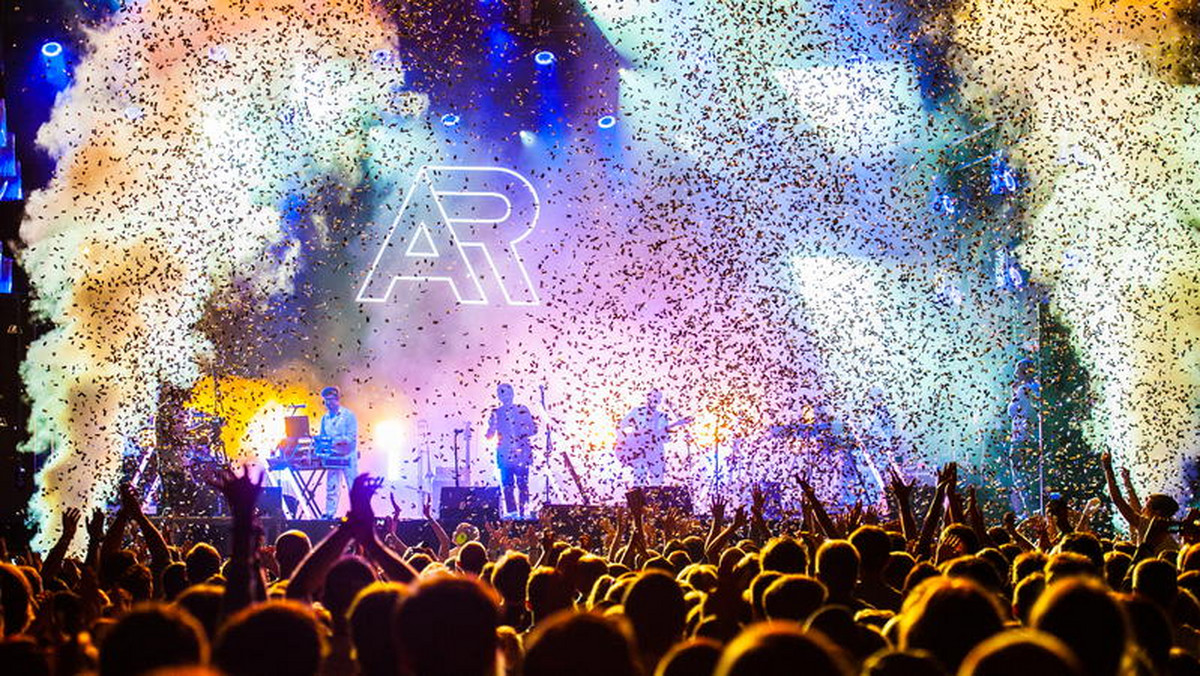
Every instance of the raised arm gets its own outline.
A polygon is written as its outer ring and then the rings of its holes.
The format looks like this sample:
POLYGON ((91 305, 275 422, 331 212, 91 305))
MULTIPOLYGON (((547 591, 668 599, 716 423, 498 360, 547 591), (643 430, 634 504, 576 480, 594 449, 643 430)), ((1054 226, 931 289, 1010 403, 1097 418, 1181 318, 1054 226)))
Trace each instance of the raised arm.
POLYGON ((371 504, 371 498, 382 484, 382 479, 371 477, 364 473, 356 478, 350 490, 351 509, 347 519, 355 540, 362 546, 364 555, 379 567, 387 579, 395 582, 408 583, 417 577, 416 571, 396 553, 381 543, 375 529, 375 518, 371 504))
POLYGON ((814 517, 826 538, 834 539, 842 537, 836 526, 826 511, 824 506, 816 495, 814 490, 811 485, 807 480, 800 480, 800 486, 803 494, 811 508, 814 517))
POLYGON ((318 589, 323 585, 327 573, 342 555, 353 538, 352 529, 348 520, 342 522, 314 548, 309 553, 296 568, 287 586, 287 598, 309 602, 318 589))
POLYGON ((911 500, 911 493, 915 481, 906 484, 895 470, 891 468, 889 481, 890 491, 896 503, 902 530, 905 540, 911 545, 918 534, 916 522, 912 509, 911 500))
POLYGON ((264 477, 261 473, 256 481, 252 479, 249 467, 245 465, 241 476, 228 469, 224 469, 219 476, 209 483, 223 494, 232 514, 231 551, 229 564, 226 568, 227 581, 225 585, 222 607, 223 616, 228 617, 253 603, 266 600, 266 584, 258 557, 258 542, 261 532, 256 526, 255 511, 257 500, 261 492, 264 477))
POLYGON ((55 544, 48 553, 41 569, 42 580, 48 581, 59 573, 63 559, 77 531, 81 513, 79 509, 73 507, 67 509, 62 516, 62 529, 59 537, 55 544))
POLYGON ((1122 497, 1120 489, 1117 484, 1110 453, 1104 452, 1101 456, 1101 460, 1109 496, 1117 510, 1129 524, 1131 533, 1138 533, 1141 520, 1130 504, 1122 497))
POLYGON ((171 563, 169 547, 163 535, 153 524, 142 510, 140 498, 130 484, 123 484, 120 489, 121 500, 124 511, 129 514, 131 519, 138 527, 149 551, 151 559, 150 566, 155 582, 156 595, 161 591, 162 574, 171 563))
POLYGON ((951 462, 938 473, 938 481, 933 499, 930 504, 923 523, 914 555, 918 560, 928 557, 930 548, 935 537, 936 531, 941 518, 949 482, 953 480, 953 471, 950 467, 951 462))
POLYGON ((1139 515, 1142 511, 1142 505, 1134 487, 1131 478, 1128 467, 1121 467, 1121 473, 1122 483, 1124 487, 1127 501, 1130 507, 1139 515))
POLYGON ((757 483, 752 486, 751 493, 752 500, 751 511, 751 531, 760 544, 765 544, 770 539, 771 535, 766 523, 764 516, 765 497, 757 483))

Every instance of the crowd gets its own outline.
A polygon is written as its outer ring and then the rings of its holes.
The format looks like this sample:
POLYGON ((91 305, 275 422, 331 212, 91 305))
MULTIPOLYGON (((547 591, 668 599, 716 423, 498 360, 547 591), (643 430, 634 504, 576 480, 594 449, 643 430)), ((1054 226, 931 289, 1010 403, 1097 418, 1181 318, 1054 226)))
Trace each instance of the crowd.
POLYGON ((793 520, 767 521, 760 493, 732 511, 716 500, 705 523, 647 505, 643 493, 634 489, 602 541, 567 542, 546 528, 526 542, 489 530, 486 539, 466 523, 449 535, 434 521, 437 545, 406 546, 371 510, 380 481, 361 475, 351 488, 349 515, 315 546, 301 531, 287 531, 266 547, 254 513, 260 486, 249 473, 226 472, 215 480, 233 515, 227 554, 206 543, 171 543, 142 511, 137 494, 125 487, 111 520, 98 510, 86 520, 86 556, 68 557, 83 514, 73 509, 63 514, 60 539, 43 558, 24 551, 0 564, 0 673, 11 675, 98 673, 103 676, 144 674, 510 676, 870 675, 1200 675, 1200 535, 1194 511, 1179 519, 1177 503, 1163 494, 1139 500, 1128 478, 1122 490, 1105 456, 1108 499, 1128 525, 1129 539, 1101 537, 1091 527, 1103 503, 1097 498, 1076 509, 1059 499, 1020 523, 1011 513, 989 526, 972 487, 962 486, 953 463, 940 470, 931 500, 916 514, 912 485, 892 475, 888 513, 862 507, 831 515, 804 483, 805 509, 793 520))

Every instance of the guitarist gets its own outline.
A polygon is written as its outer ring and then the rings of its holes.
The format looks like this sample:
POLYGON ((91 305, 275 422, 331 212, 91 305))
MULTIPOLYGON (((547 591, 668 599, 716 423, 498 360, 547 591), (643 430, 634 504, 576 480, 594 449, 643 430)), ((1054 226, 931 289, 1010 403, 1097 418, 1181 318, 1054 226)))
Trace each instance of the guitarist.
POLYGON ((320 436, 329 440, 332 455, 349 459, 345 468, 329 468, 326 473, 326 500, 325 519, 332 519, 337 510, 340 497, 340 485, 343 478, 348 489, 357 475, 357 442, 358 430, 357 421, 353 413, 340 404, 340 390, 336 387, 331 386, 323 389, 321 395, 327 411, 322 417, 320 423, 320 436))
POLYGON ((496 456, 505 498, 506 513, 523 517, 528 497, 528 487, 529 469, 532 462, 531 438, 537 431, 537 424, 527 406, 514 404, 514 391, 512 385, 502 382, 497 388, 497 396, 502 404, 491 411, 485 437, 498 436, 496 456), (514 502, 514 489, 516 489, 518 501, 514 502))
POLYGON ((654 389, 648 393, 646 404, 635 408, 621 420, 618 426, 618 441, 615 449, 618 460, 633 470, 635 487, 663 485, 665 474, 665 445, 673 428, 691 423, 691 418, 684 418, 671 422, 667 413, 659 408, 663 398, 661 390, 654 389))

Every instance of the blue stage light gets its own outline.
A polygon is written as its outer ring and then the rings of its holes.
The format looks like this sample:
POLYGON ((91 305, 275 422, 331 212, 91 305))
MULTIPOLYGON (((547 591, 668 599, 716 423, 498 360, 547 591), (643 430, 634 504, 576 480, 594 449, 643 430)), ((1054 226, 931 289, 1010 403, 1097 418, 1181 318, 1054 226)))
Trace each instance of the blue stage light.
POLYGON ((69 83, 70 78, 68 73, 64 46, 60 42, 50 41, 43 44, 40 50, 42 64, 44 69, 44 76, 47 82, 56 89, 64 89, 69 83))
POLYGON ((519 132, 519 137, 523 145, 530 146, 535 142, 536 138, 535 134, 532 132, 527 130, 523 130, 519 132))
POLYGON ((604 115, 597 120, 597 126, 602 129, 608 129, 614 127, 617 122, 616 117, 612 115, 604 115))
POLYGON ((990 165, 989 192, 994 195, 1011 195, 1017 193, 1019 189, 1019 184, 1016 172, 1002 154, 997 153, 992 159, 990 165))
POLYGON ((555 63, 556 59, 555 55, 551 51, 542 50, 535 54, 534 59, 537 64, 543 66, 549 66, 555 63))
POLYGON ((454 113, 446 113, 440 117, 442 124, 447 127, 452 127, 457 125, 461 120, 460 116, 454 113))

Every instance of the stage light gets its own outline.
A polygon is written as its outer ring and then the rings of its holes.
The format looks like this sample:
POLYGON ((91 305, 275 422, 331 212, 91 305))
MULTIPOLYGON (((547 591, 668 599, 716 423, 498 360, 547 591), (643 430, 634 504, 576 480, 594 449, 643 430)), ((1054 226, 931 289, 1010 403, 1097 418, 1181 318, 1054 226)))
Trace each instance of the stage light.
POLYGON ((534 133, 527 130, 523 130, 519 132, 519 137, 523 145, 529 146, 535 142, 536 138, 534 133))
POLYGON ((396 480, 399 476, 400 465, 401 467, 404 436, 404 422, 396 419, 386 419, 374 424, 374 440, 376 448, 383 452, 386 460, 387 474, 389 480, 396 480))
POLYGON ((608 129, 614 127, 617 121, 615 116, 611 115, 604 115, 597 120, 597 126, 602 129, 608 129))
POLYGON ((441 122, 443 126, 448 127, 456 126, 461 120, 460 116, 454 113, 448 113, 441 116, 441 122))
POLYGON ((65 55, 65 49, 61 43, 54 41, 50 41, 43 44, 40 51, 46 81, 57 89, 64 89, 69 82, 65 55))
POLYGON ((990 163, 989 192, 994 195, 1012 195, 1018 191, 1019 186, 1015 170, 1008 163, 1003 154, 997 153, 992 158, 990 163))
POLYGON ((549 66, 555 63, 556 59, 555 55, 551 51, 542 50, 535 54, 534 59, 537 64, 543 66, 549 66))

